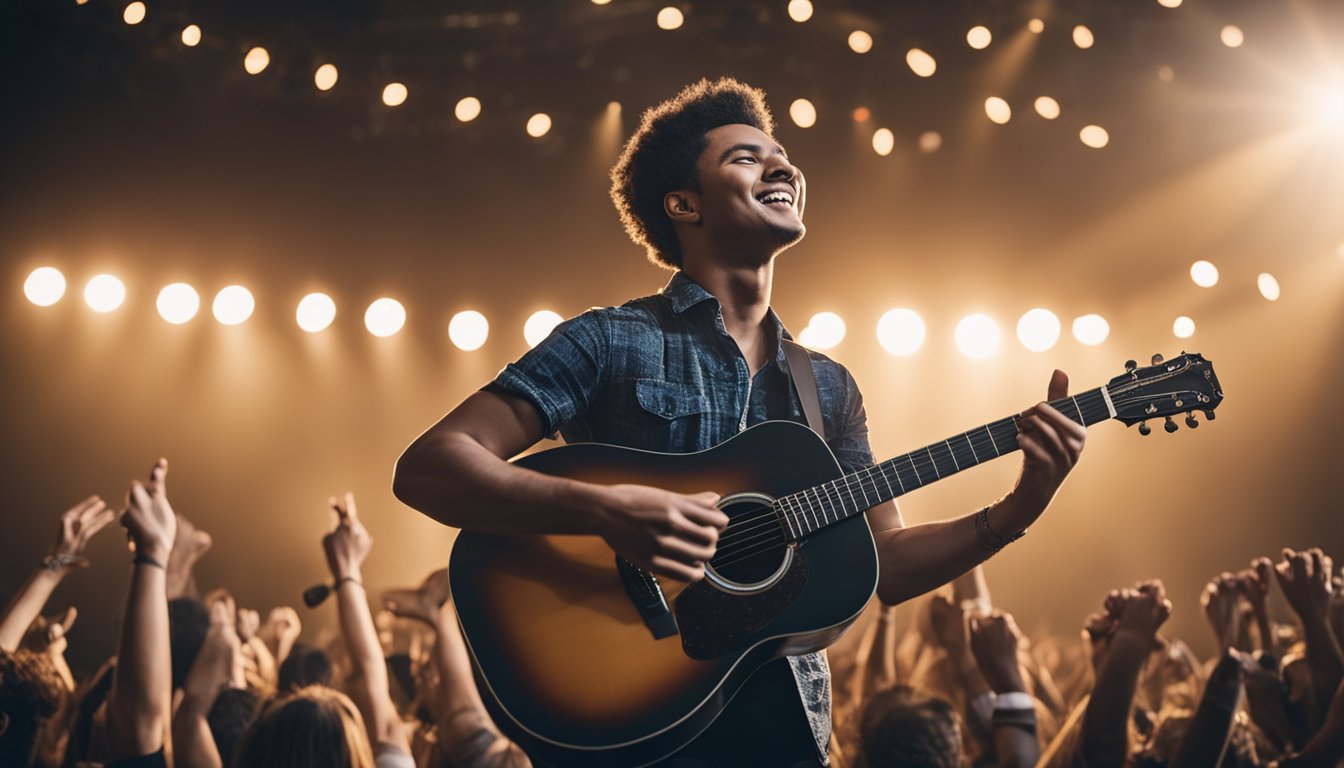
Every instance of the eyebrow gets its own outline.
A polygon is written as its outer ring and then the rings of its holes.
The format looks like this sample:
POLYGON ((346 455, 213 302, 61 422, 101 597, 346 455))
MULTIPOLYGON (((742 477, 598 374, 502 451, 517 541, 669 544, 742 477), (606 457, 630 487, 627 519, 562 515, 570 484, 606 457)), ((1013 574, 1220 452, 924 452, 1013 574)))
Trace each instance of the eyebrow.
MULTIPOLYGON (((757 144, 743 143, 739 143, 728 148, 720 155, 719 162, 721 163, 728 159, 730 155, 738 151, 744 150, 752 152, 759 155, 763 152, 763 147, 757 144)), ((776 144, 774 148, 774 154, 784 155, 787 159, 787 154, 782 147, 776 144)))

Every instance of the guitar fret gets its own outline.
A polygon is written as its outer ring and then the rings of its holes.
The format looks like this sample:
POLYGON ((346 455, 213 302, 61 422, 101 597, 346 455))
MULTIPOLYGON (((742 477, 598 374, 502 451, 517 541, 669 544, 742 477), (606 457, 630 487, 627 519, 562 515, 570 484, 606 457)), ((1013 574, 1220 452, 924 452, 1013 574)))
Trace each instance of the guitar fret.
POLYGON ((956 458, 951 445, 947 440, 944 440, 944 443, 947 447, 950 455, 951 455, 955 469, 955 471, 960 471, 961 468, 959 463, 956 458))
POLYGON ((906 457, 910 464, 912 469, 914 472, 916 479, 921 486, 923 485, 923 481, 914 462, 912 454, 907 454, 906 457))
POLYGON ((822 503, 821 498, 815 487, 812 490, 814 502, 809 508, 813 519, 813 531, 820 527, 819 523, 817 522, 816 507, 822 503))
POLYGON ((800 538, 795 526, 789 508, 790 500, 793 496, 786 496, 779 500, 781 512, 789 529, 790 536, 795 539, 800 538))
POLYGON ((1078 416, 1078 423, 1085 425, 1086 421, 1079 406, 1076 395, 1070 398, 1074 406, 1078 416))
POLYGON ((966 442, 971 451, 973 460, 977 465, 980 461, 977 453, 975 450, 973 442, 971 441, 969 433, 963 433, 962 437, 966 442))
POLYGON ((935 460, 931 451, 931 448, 926 446, 925 451, 929 457, 936 479, 941 479, 942 475, 939 471, 935 460))
MULTIPOLYGON (((859 482, 859 487, 864 500, 864 509, 870 508, 873 504, 869 502, 867 493, 864 487, 864 483, 861 478, 859 482)), ((870 480, 871 480, 871 468, 864 471, 866 471, 870 480)), ((874 492, 876 497, 876 488, 874 483, 874 492)))
POLYGON ((989 425, 985 425, 983 428, 990 439, 991 444, 994 449, 996 457, 1002 456, 1002 453, 999 449, 995 440, 992 432, 990 429, 989 425))
POLYGON ((846 480, 845 484, 845 488, 851 502, 857 509, 857 501, 853 496, 852 489, 852 485, 846 480))
POLYGON ((882 465, 878 465, 879 473, 887 487, 891 498, 895 498, 897 495, 894 490, 890 485, 886 472, 882 465))

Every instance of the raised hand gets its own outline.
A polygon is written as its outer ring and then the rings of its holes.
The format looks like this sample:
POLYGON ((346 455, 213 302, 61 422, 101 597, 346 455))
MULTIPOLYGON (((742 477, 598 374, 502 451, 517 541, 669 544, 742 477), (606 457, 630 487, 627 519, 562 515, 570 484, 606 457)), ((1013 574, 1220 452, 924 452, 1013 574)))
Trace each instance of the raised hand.
POLYGON ((684 581, 696 581, 704 576, 704 564, 714 557, 719 534, 728 524, 728 517, 714 505, 720 496, 709 492, 685 495, 641 485, 619 485, 606 488, 606 502, 599 526, 600 533, 613 550, 634 564, 657 574, 684 581))
POLYGON ((1157 631, 1171 615, 1172 605, 1165 595, 1165 587, 1159 579, 1139 583, 1136 588, 1120 590, 1119 594, 1114 601, 1108 599, 1107 607, 1117 619, 1116 634, 1129 632, 1155 641, 1157 631))
POLYGON ((89 540, 100 530, 115 519, 116 513, 99 497, 95 495, 87 498, 62 514, 60 527, 50 553, 54 557, 73 558, 72 562, 82 561, 83 552, 89 540))
POLYGON ((969 620, 969 644, 979 669, 986 682, 995 693, 1026 691, 1018 659, 1018 651, 1021 640, 1021 634, 1011 614, 996 610, 987 616, 971 616, 969 620))
POLYGON ((257 630, 257 636, 266 644, 277 664, 283 663, 302 631, 302 625, 297 612, 290 606, 280 606, 271 610, 265 623, 257 630))
POLYGON ((170 599, 195 593, 192 581, 193 566, 209 551, 213 544, 213 538, 209 533, 196 527, 189 519, 179 514, 177 518, 177 534, 167 563, 168 575, 168 583, 167 588, 170 599))
POLYGON ((341 500, 331 496, 329 503, 339 520, 335 529, 323 537, 322 544, 331 573, 334 579, 353 578, 358 580, 362 564, 372 549, 373 539, 359 518, 352 493, 346 492, 341 500))
POLYGON ((162 565, 166 564, 176 538, 177 520, 166 494, 167 460, 160 458, 151 470, 149 483, 146 485, 137 480, 132 481, 126 497, 126 508, 121 514, 120 522, 126 528, 137 553, 153 560, 162 565))
POLYGON ((1334 587, 1332 580, 1333 561, 1317 547, 1298 552, 1286 547, 1283 551, 1283 560, 1275 567, 1274 572, 1280 587, 1290 605, 1304 624, 1313 625, 1325 621, 1334 587))
MULTIPOLYGON (((1220 650, 1224 650, 1237 646, 1237 639, 1240 633, 1241 604, 1245 594, 1245 589, 1240 576, 1225 571, 1207 584, 1201 595, 1201 606, 1206 618, 1218 641, 1220 650)), ((1238 649, 1246 652, 1251 649, 1238 649)))
MULTIPOLYGON (((1017 418, 1018 442, 1024 454, 1022 471, 1013 495, 1038 516, 1050 502, 1066 477, 1078 461, 1084 448, 1086 436, 1086 428, 1066 417, 1046 402, 1042 402, 1021 413, 1017 418)), ((1052 401, 1066 397, 1068 393, 1068 375, 1055 369, 1048 387, 1047 400, 1052 401)))
POLYGON ((218 599, 209 604, 210 622, 199 652, 183 684, 185 695, 207 703, 203 708, 207 710, 221 689, 236 685, 236 670, 240 662, 241 643, 236 631, 231 599, 218 599))
POLYGON ((958 658, 969 651, 969 636, 967 624, 967 611, 947 597, 941 594, 935 594, 930 597, 929 611, 932 641, 946 650, 951 657, 958 658))
POLYGON ((260 625, 260 617, 257 611, 250 609, 243 609, 239 608, 237 612, 237 617, 236 626, 237 634, 241 642, 246 643, 250 641, 258 632, 260 625))
POLYGON ((450 598, 448 575, 447 568, 430 573, 418 588, 410 589, 389 590, 383 594, 383 604, 397 617, 416 620, 432 626, 437 626, 439 614, 443 606, 450 598))

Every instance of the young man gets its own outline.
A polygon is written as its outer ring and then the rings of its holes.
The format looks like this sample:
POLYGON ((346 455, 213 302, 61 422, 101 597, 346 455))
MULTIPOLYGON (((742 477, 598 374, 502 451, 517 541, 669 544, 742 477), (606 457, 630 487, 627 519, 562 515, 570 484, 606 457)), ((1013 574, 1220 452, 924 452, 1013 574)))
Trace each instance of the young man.
MULTIPOLYGON (((626 228, 655 264, 678 271, 660 294, 574 317, 418 438, 398 461, 393 490, 405 503, 446 524, 490 533, 599 534, 624 558, 666 578, 699 580, 728 519, 716 506, 718 488, 692 495, 635 485, 605 486, 546 476, 511 465, 506 460, 558 430, 569 442, 593 441, 665 452, 702 451, 766 419, 806 420, 788 375, 783 326, 769 306, 775 257, 804 236, 805 178, 772 136, 773 123, 760 91, 728 79, 700 82, 647 112, 613 171, 612 196, 626 228)), ((1042 402, 1020 417, 1024 469, 1015 489, 988 509, 962 518, 906 528, 893 501, 868 510, 880 560, 879 596, 888 603, 897 603, 946 583, 993 554, 980 528, 987 523, 996 540, 1005 543, 1039 517, 1082 451, 1085 431, 1042 402)), ((830 675, 821 653, 771 662, 756 673, 707 732, 667 763, 674 766, 823 765, 830 728, 830 675)), ((846 473, 872 464, 861 394, 843 365, 810 352, 828 444, 846 473)), ((1064 397, 1068 379, 1057 371, 1050 385, 1050 398, 1064 397)))

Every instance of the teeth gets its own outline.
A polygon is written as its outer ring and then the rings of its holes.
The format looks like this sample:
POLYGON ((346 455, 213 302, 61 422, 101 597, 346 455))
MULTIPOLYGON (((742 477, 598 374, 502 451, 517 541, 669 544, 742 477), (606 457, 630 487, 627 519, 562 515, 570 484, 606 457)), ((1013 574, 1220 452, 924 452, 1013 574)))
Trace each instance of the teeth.
POLYGON ((764 204, 768 204, 776 202, 782 202, 791 205, 793 201, 792 196, 787 193, 781 192, 775 192, 763 196, 758 199, 764 204))

